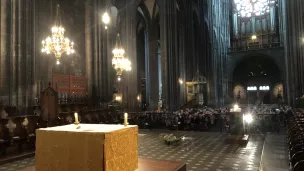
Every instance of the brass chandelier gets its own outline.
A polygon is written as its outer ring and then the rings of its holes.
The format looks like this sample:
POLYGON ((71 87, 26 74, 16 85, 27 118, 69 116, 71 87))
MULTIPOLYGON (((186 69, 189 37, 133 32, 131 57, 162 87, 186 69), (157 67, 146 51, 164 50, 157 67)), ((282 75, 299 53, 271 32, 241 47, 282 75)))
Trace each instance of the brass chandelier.
POLYGON ((130 71, 131 69, 131 63, 128 59, 124 57, 125 51, 121 45, 120 36, 118 33, 115 47, 112 52, 113 54, 112 64, 114 68, 116 71, 118 77, 120 78, 121 74, 122 76, 123 71, 130 71))
POLYGON ((67 55, 69 55, 75 52, 73 47, 74 45, 74 43, 64 36, 65 30, 61 25, 57 23, 58 21, 57 22, 59 15, 59 5, 57 5, 57 11, 56 22, 55 26, 51 29, 52 34, 51 38, 50 36, 46 38, 46 39, 42 41, 42 45, 43 47, 41 51, 44 53, 48 54, 53 53, 55 56, 57 65, 60 64, 60 60, 62 56, 62 55, 65 51, 67 55))

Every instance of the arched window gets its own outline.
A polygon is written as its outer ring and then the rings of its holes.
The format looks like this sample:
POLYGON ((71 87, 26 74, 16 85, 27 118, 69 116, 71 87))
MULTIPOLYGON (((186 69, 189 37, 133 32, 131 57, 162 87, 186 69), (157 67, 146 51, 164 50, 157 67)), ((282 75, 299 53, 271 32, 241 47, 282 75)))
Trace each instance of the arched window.
POLYGON ((265 15, 265 14, 269 13, 270 9, 269 8, 270 5, 275 3, 276 0, 234 0, 235 5, 238 13, 238 16, 243 17, 248 17, 265 15))

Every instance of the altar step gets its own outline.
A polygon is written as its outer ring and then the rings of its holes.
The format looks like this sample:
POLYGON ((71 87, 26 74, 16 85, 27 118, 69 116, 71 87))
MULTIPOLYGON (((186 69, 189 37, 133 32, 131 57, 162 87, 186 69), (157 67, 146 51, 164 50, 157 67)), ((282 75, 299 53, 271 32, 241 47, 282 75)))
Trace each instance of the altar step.
POLYGON ((14 162, 12 161, 17 161, 25 158, 34 157, 35 155, 35 151, 29 151, 25 152, 16 154, 9 155, 2 157, 0 157, 0 165, 7 163, 14 162))
MULTIPOLYGON (((169 161, 161 160, 143 159, 139 158, 138 163, 138 169, 135 171, 186 171, 186 164, 182 163, 183 162, 169 161)), ((28 168, 22 171, 35 171, 35 169, 33 166, 32 168, 28 168)))
POLYGON ((135 171, 186 171, 186 164, 181 162, 173 161, 160 160, 144 159, 139 158, 139 168, 135 171))
POLYGON ((226 143, 231 144, 238 144, 242 146, 246 146, 249 140, 249 135, 243 135, 245 136, 239 135, 230 135, 230 137, 229 135, 225 141, 226 143))

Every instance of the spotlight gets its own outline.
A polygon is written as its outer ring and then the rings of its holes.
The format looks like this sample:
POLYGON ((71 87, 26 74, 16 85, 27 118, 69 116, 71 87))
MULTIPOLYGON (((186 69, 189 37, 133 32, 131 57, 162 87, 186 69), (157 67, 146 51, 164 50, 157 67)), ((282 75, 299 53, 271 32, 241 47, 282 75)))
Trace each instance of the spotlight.
POLYGON ((243 116, 243 120, 247 123, 249 124, 252 123, 253 119, 252 115, 250 114, 246 114, 243 116))

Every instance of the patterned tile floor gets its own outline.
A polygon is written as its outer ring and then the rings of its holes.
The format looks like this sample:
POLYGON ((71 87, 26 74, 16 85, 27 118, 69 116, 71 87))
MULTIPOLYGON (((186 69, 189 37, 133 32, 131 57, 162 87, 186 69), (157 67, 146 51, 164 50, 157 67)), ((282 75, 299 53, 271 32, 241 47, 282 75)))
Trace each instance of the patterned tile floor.
MULTIPOLYGON (((206 170, 213 171, 228 171, 232 170, 247 171, 258 171, 259 169, 264 141, 263 137, 259 135, 254 135, 250 137, 250 140, 246 147, 242 148, 237 145, 229 144, 225 144, 224 141, 227 135, 218 133, 202 132, 175 132, 176 135, 184 135, 186 138, 179 146, 166 146, 159 138, 159 134, 168 131, 152 131, 154 132, 140 130, 139 135, 139 156, 144 158, 179 161, 187 162, 187 171, 202 171, 206 170)), ((35 162, 34 157, 21 160, 6 164, 0 166, 0 171, 13 171, 22 170, 28 167, 34 166, 35 162)))

